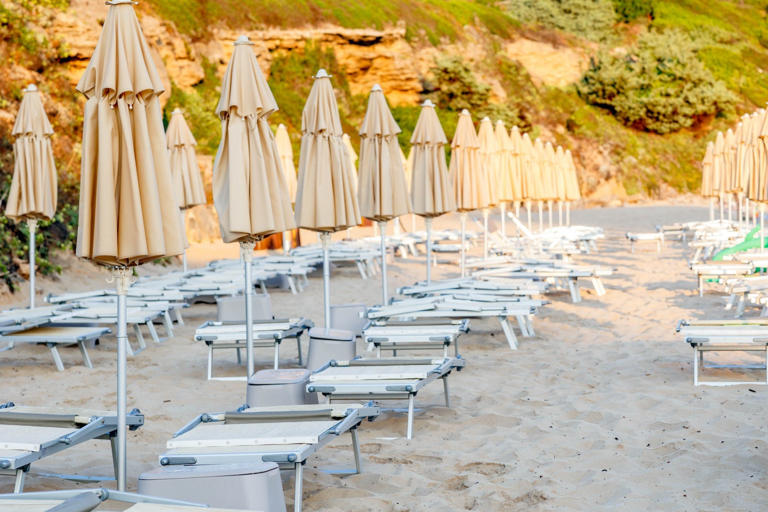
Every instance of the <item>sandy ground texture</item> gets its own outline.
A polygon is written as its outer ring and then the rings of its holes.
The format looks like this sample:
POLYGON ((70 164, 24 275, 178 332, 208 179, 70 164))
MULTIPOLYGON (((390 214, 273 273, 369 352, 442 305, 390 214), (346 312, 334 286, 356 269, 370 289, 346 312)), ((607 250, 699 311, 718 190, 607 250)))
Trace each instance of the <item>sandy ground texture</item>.
MULTIPOLYGON (((680 318, 724 317, 722 296, 713 292, 699 299, 686 259, 688 252, 679 243, 669 243, 659 256, 652 244, 641 244, 633 255, 623 237, 625 231, 651 231, 656 224, 706 218, 705 207, 648 206, 576 211, 573 223, 604 226, 607 237, 597 254, 581 257, 578 261, 615 267, 618 272, 606 281, 607 295, 599 298, 588 288, 581 304, 571 304, 566 294, 556 294, 535 320, 536 338, 522 340, 519 351, 511 352, 495 320, 472 322, 472 332, 461 341, 467 368, 452 377, 452 409, 443 408, 441 385, 429 386, 418 395, 414 440, 404 440, 405 415, 390 413, 360 427, 364 473, 345 477, 326 474, 320 468, 352 465, 349 436, 334 441, 308 462, 305 471, 305 511, 560 510, 760 510, 768 503, 768 448, 765 409, 767 388, 758 386, 698 387, 692 385, 692 351, 673 331, 680 318)), ((186 326, 176 328, 176 336, 129 359, 129 403, 146 413, 146 427, 129 434, 129 486, 135 488, 138 474, 153 468, 172 433, 199 413, 237 407, 246 400, 243 382, 205 381, 206 348, 192 339, 194 327, 215 316, 215 306, 197 305, 185 311, 186 326)), ((115 405, 115 339, 109 336, 91 351, 95 369, 81 367, 78 349, 62 350, 66 371, 57 372, 45 347, 22 347, 0 354, 0 400, 12 400, 20 404, 109 408, 115 405)), ((49 458, 32 470, 90 474, 110 474, 109 444, 93 442, 49 458)), ((279 316, 304 315, 322 323, 322 287, 319 272, 299 297, 282 290, 271 290, 274 310, 279 316)), ((361 280, 355 268, 335 268, 332 277, 332 302, 380 302, 379 280, 361 280)), ((70 267, 59 280, 41 279, 41 288, 52 292, 109 286, 103 280, 106 274, 69 259, 70 267)), ((392 288, 423 278, 423 262, 397 259, 389 266, 392 288)), ((32 472, 25 490, 32 491, 81 485, 38 476, 32 472)), ((219 355, 216 370, 222 376, 242 373, 231 355, 219 355)), ((288 343, 283 351, 283 365, 295 365, 295 347, 288 343)), ((271 350, 256 350, 258 367, 270 366, 271 350)), ((0 476, 0 492, 12 491, 12 478, 0 476)), ((436 227, 459 224, 456 216, 438 219, 436 227)), ((435 277, 454 274, 456 267, 442 264, 435 277)), ((292 480, 284 481, 287 505, 292 506, 292 480)), ((24 303, 23 291, 4 302, 24 303)), ((146 267, 140 273, 163 272, 162 268, 146 267)), ((214 248, 205 247, 205 255, 218 254, 214 248)))

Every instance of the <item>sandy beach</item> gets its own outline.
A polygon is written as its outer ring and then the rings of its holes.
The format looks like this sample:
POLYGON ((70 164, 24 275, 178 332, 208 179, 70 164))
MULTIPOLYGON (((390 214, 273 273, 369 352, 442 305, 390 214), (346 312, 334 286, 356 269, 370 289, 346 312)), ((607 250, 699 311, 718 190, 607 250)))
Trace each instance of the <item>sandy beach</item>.
MULTIPOLYGON (((572 213, 573 224, 602 226, 607 234, 597 253, 577 258, 576 262, 614 267, 614 276, 605 280, 607 295, 599 297, 585 285, 583 302, 572 305, 567 294, 553 294, 534 322, 537 337, 521 339, 520 350, 511 352, 495 320, 475 321, 460 345, 468 367, 452 377, 452 409, 443 407, 441 386, 427 387, 418 397, 414 439, 404 440, 405 415, 388 413, 360 428, 363 474, 343 477, 325 474, 322 468, 352 465, 349 436, 338 438, 309 461, 305 469, 304 507, 307 511, 564 510, 762 510, 768 502, 768 449, 764 386, 693 387, 691 349, 674 333, 678 319, 724 317, 722 296, 713 292, 698 298, 695 278, 687 266, 687 248, 670 241, 659 255, 652 244, 640 244, 633 255, 623 235, 627 231, 652 231, 657 224, 707 219, 705 207, 660 205, 580 210, 572 213)), ((236 408, 246 400, 243 382, 205 381, 207 347, 191 338, 196 326, 215 317, 215 305, 196 305, 184 311, 185 325, 176 327, 175 336, 129 359, 128 400, 146 415, 146 426, 129 434, 129 488, 135 491, 138 474, 154 467, 171 434, 201 412, 236 408)), ((62 349, 66 371, 57 372, 45 347, 21 347, 0 353, 0 400, 32 405, 115 408, 115 339, 110 335, 91 351, 94 369, 83 368, 77 348, 62 349)), ((24 490, 34 491, 83 485, 41 477, 36 471, 110 475, 112 466, 107 442, 91 442, 34 465, 24 490)), ((296 297, 286 290, 270 290, 276 316, 305 316, 322 323, 322 282, 318 271, 305 291, 296 297)), ((52 293, 107 287, 107 273, 67 256, 65 273, 56 278, 39 278, 39 288, 52 293)), ((332 272, 332 303, 380 302, 379 277, 363 281, 352 266, 332 272)), ((395 258, 390 265, 390 289, 424 278, 423 262, 395 258)), ((196 266, 217 253, 232 257, 236 252, 192 247, 189 260, 196 266)), ((241 375, 233 355, 217 355, 217 374, 241 375)), ((27 296, 24 290, 0 297, 3 307, 22 306, 27 296)), ((282 351, 284 365, 295 364, 295 346, 289 342, 282 351)), ((258 368, 271 365, 271 350, 256 350, 258 368)), ((441 264, 433 277, 456 275, 457 266, 441 264)), ((435 228, 459 225, 457 215, 437 219, 435 228)), ((167 268, 149 265, 139 268, 140 275, 166 272, 167 268)), ((12 478, 0 476, 0 492, 12 492, 12 478)), ((293 482, 284 480, 287 506, 292 506, 293 482)))

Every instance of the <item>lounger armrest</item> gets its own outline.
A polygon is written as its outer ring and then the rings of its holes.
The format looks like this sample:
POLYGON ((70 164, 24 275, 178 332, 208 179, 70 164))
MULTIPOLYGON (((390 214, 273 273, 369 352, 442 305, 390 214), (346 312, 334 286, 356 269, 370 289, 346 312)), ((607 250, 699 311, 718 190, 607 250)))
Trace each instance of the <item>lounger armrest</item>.
POLYGON ((408 385, 388 385, 385 387, 386 391, 393 392, 406 392, 410 393, 414 392, 413 387, 414 386, 408 385))
POLYGON ((99 430, 106 425, 106 421, 105 417, 96 417, 83 427, 71 433, 61 436, 57 440, 50 443, 51 445, 59 443, 70 445, 77 444, 84 441, 92 439, 94 437, 93 432, 99 430))
POLYGON ((262 455, 262 462, 288 463, 295 463, 297 460, 297 456, 292 453, 288 454, 278 454, 262 455))
POLYGON ((326 385, 324 386, 320 386, 312 384, 307 385, 307 391, 311 393, 315 392, 323 394, 330 394, 335 392, 335 386, 326 385))
POLYGON ((338 436, 342 434, 360 422, 360 418, 355 413, 350 414, 340 422, 333 428, 333 433, 338 436))
POLYGON ((210 417, 207 413, 204 413, 199 415, 192 420, 172 435, 173 439, 191 430, 201 423, 207 422, 210 417))

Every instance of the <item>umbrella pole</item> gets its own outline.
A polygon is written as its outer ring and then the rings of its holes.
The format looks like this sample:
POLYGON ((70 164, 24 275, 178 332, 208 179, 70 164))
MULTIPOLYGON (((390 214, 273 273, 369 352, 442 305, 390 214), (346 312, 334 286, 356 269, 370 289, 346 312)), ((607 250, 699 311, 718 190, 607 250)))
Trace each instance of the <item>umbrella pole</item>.
POLYGON ((466 222, 467 212, 461 212, 460 217, 461 234, 460 241, 460 273, 462 278, 465 277, 465 240, 466 222))
POLYGON ((386 305, 388 300, 387 268, 386 228, 387 223, 385 220, 378 222, 380 234, 381 264, 382 290, 382 305, 386 305))
POLYGON ((570 201, 569 201, 565 203, 566 213, 566 224, 569 228, 571 224, 570 215, 570 201))
MULTIPOLYGON (((187 240, 186 235, 186 209, 181 209, 180 213, 182 229, 182 233, 185 241, 187 240)), ((188 269, 186 250, 185 248, 182 254, 182 268, 184 273, 186 273, 188 269)))
POLYGON ((126 485, 127 461, 127 361, 127 302, 126 297, 127 289, 130 285, 131 269, 124 267, 115 267, 112 279, 116 282, 117 305, 117 455, 117 466, 116 475, 117 487, 119 491, 125 491, 126 485))
POLYGON ((416 231, 416 215, 412 213, 411 216, 411 231, 412 233, 416 231))
POLYGON ((329 250, 330 232, 321 232, 320 237, 322 245, 323 255, 323 285, 324 307, 324 325, 326 328, 330 328, 330 273, 329 250))
POLYGON ((246 382, 253 373, 254 367, 253 340, 253 310, 252 306, 253 296, 252 266, 253 254, 255 243, 251 241, 240 242, 240 246, 244 269, 245 320, 246 334, 246 360, 247 364, 246 375, 246 382))
POLYGON ((544 231, 543 214, 543 201, 539 199, 538 204, 538 213, 539 227, 539 231, 542 232, 544 231))
POLYGON ((732 222, 732 216, 733 198, 732 194, 728 194, 728 219, 729 223, 732 222))
POLYGON ((764 252, 765 243, 764 240, 764 203, 760 203, 759 208, 760 238, 760 252, 764 252))
POLYGON ((504 201, 500 201, 500 206, 501 230, 501 233, 502 239, 506 239, 506 205, 504 201))
POLYGON ((35 285, 36 263, 36 235, 37 219, 28 219, 27 222, 29 234, 29 305, 30 309, 35 308, 35 285))
POLYGON ((719 206, 720 220, 721 224, 724 219, 724 202, 723 195, 721 192, 719 195, 719 206))
POLYGON ((488 259, 488 225, 489 211, 486 207, 483 211, 483 224, 484 228, 483 247, 483 259, 486 260, 488 259))
POLYGON ((710 196, 709 203, 709 220, 712 221, 714 220, 714 198, 710 196))
POLYGON ((558 214, 559 226, 562 227, 563 225, 563 201, 558 201, 558 214))
POLYGON ((290 231, 284 231, 282 235, 282 242, 283 250, 284 254, 288 254, 290 252, 291 246, 291 235, 290 231))
POLYGON ((426 273, 426 280, 428 286, 431 281, 432 250, 431 234, 432 224, 432 218, 426 216, 424 220, 426 231, 426 260, 427 264, 426 273))
POLYGON ((548 213, 548 221, 550 230, 553 226, 553 203, 552 199, 547 201, 548 213))
POLYGON ((530 201, 526 201, 527 218, 527 222, 529 231, 532 231, 531 210, 531 203, 530 201))

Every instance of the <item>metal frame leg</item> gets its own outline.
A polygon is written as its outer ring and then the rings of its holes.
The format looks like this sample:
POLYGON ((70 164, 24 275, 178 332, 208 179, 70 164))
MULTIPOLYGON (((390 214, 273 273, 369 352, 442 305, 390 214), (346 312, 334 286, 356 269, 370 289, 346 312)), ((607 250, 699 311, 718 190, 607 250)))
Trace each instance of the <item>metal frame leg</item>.
POLYGON ((163 315, 165 328, 166 330, 167 335, 169 338, 174 336, 172 324, 172 321, 168 310, 166 310, 163 315))
POLYGON ((58 371, 64 371, 64 366, 57 348, 55 343, 47 343, 46 344, 50 351, 54 360, 56 367, 58 371))
POLYGON ((698 386, 699 384, 698 380, 699 368, 699 354, 696 352, 701 352, 694 348, 694 363, 693 367, 694 377, 694 386, 698 386))
MULTIPOLYGON (((212 345, 208 345, 208 353, 207 374, 207 380, 212 380, 212 375, 213 353, 213 345, 211 344, 212 345)), ((238 350, 238 355, 239 353, 239 348, 238 350)))
POLYGON ((158 334, 153 324, 153 320, 149 320, 146 324, 152 338, 155 343, 160 344, 161 342, 158 334))
POLYGON ((414 404, 415 395, 414 393, 409 394, 408 410, 407 427, 406 437, 409 441, 412 439, 413 429, 414 404))
POLYGON ((184 322, 183 317, 181 311, 181 307, 178 307, 173 310, 176 321, 180 326, 184 326, 184 322))
MULTIPOLYGON (((134 331, 136 335, 139 347, 139 352, 147 348, 145 340, 139 324, 133 323, 134 331)), ((131 344, 127 343, 128 349, 130 355, 134 355, 138 352, 134 352, 130 347, 131 344)))
POLYGON ((26 467, 20 468, 16 470, 16 476, 14 484, 14 494, 22 493, 24 485, 26 474, 29 469, 28 464, 26 467))
POLYGON ((699 297, 703 297, 704 293, 704 280, 703 275, 699 274, 698 278, 699 297))
POLYGON ((296 337, 298 356, 298 364, 300 367, 303 366, 303 361, 301 343, 300 335, 296 337))
POLYGON ((294 501, 294 512, 301 512, 302 508, 303 484, 303 462, 295 462, 295 478, 294 501))
POLYGON ((446 375, 442 377, 443 385, 444 389, 445 403, 446 408, 450 408, 451 407, 450 403, 449 390, 447 375, 446 375))
POLYGON ((518 341, 506 317, 498 317, 503 331, 507 339, 509 346, 511 350, 518 350, 518 341))
POLYGON ((531 336, 527 329, 526 320, 525 322, 524 316, 520 315, 517 315, 516 318, 518 325, 519 328, 521 332, 521 336, 525 337, 529 337, 531 336))
POLYGON ((355 427, 350 430, 350 432, 352 439, 353 449, 355 464, 355 474, 360 474, 361 472, 360 452, 358 435, 357 434, 357 428, 355 427))
POLYGON ((274 356, 273 367, 276 371, 279 367, 279 352, 280 342, 277 340, 275 340, 274 345, 274 356))
POLYGON ((94 367, 93 366, 85 345, 85 341, 79 341, 78 344, 83 360, 85 366, 92 369, 94 367))

